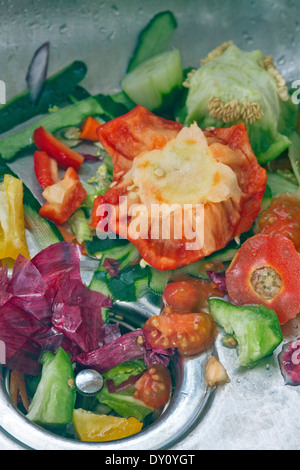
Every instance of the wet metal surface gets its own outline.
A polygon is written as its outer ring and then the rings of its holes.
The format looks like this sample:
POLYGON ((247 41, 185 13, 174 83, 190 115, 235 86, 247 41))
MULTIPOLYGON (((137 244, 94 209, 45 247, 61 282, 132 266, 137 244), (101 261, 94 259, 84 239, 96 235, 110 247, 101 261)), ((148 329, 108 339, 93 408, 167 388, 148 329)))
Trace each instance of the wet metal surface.
MULTIPOLYGON (((83 83, 91 93, 101 92, 108 93, 119 91, 120 83, 135 44, 138 33, 155 13, 169 9, 175 13, 179 24, 171 45, 180 49, 184 66, 199 66, 201 58, 222 42, 233 39, 239 47, 246 50, 261 49, 266 54, 273 54, 277 66, 289 83, 300 78, 300 56, 298 51, 300 36, 299 1, 289 0, 246 0, 234 1, 212 0, 154 0, 150 2, 134 0, 98 1, 53 0, 49 2, 41 0, 0 0, 0 79, 6 83, 7 99, 24 90, 26 72, 34 50, 49 39, 51 46, 49 76, 76 59, 87 62, 89 72, 83 83)), ((219 337, 215 352, 227 370, 231 382, 210 392, 203 381, 203 371, 206 355, 183 361, 179 359, 173 364, 176 383, 173 400, 155 424, 138 435, 122 441, 104 444, 89 444, 62 439, 33 425, 13 407, 7 392, 7 382, 4 376, 0 383, 0 449, 92 449, 155 449, 162 448, 186 450, 209 449, 266 449, 289 450, 300 448, 300 425, 299 388, 285 385, 279 369, 277 357, 281 347, 254 369, 240 369, 235 366, 236 351, 224 348, 219 337)), ((145 299, 136 306, 118 305, 118 312, 127 317, 130 311, 131 321, 143 321, 158 310, 151 300, 145 299)), ((31 170, 32 158, 31 154, 11 166, 41 201, 41 194, 31 170)), ((299 319, 294 319, 283 328, 285 342, 299 337, 299 319)), ((95 266, 93 260, 83 262, 83 278, 88 280, 95 266)), ((91 164, 91 174, 95 170, 91 164)))

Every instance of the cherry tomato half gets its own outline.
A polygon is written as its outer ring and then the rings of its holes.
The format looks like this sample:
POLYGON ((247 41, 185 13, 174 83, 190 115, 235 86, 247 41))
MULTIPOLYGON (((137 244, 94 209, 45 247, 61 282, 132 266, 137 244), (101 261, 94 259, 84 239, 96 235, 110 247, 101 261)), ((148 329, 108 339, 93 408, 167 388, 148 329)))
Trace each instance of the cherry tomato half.
POLYGON ((187 313, 200 311, 203 308, 208 306, 208 299, 213 296, 224 297, 222 293, 213 282, 207 280, 197 279, 191 279, 189 280, 184 280, 170 283, 166 287, 163 293, 163 298, 164 304, 178 313, 187 313))
POLYGON ((155 364, 147 370, 139 380, 135 384, 136 389, 134 393, 133 397, 142 401, 149 407, 155 409, 160 409, 164 407, 167 403, 170 397, 172 386, 172 384, 169 370, 164 366, 160 364, 155 364))
POLYGON ((211 315, 204 313, 169 313, 165 315, 154 316, 148 319, 144 326, 144 332, 145 338, 152 348, 160 348, 164 349, 173 348, 177 348, 179 353, 183 356, 189 356, 197 354, 212 346, 216 336, 217 330, 215 322, 211 315))

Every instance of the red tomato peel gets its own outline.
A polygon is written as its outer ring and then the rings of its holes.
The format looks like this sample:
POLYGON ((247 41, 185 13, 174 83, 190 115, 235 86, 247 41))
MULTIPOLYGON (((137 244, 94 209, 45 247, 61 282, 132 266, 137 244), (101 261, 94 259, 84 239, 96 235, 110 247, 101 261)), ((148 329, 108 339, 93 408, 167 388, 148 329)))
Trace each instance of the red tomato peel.
MULTIPOLYGON (((242 123, 231 127, 203 131, 211 151, 212 156, 218 161, 230 167, 236 175, 238 184, 242 192, 241 199, 231 198, 218 203, 208 202, 204 204, 204 245, 198 249, 187 249, 187 240, 184 235, 179 239, 171 235, 168 239, 151 237, 151 225, 147 236, 131 237, 129 231, 131 206, 141 203, 138 192, 134 186, 130 173, 133 164, 133 160, 143 152, 164 147, 169 140, 175 139, 183 126, 177 122, 166 120, 155 115, 141 106, 138 106, 126 114, 100 126, 97 131, 100 141, 107 152, 111 155, 114 166, 114 179, 113 186, 105 193, 106 204, 117 205, 120 197, 125 197, 127 201, 127 217, 118 218, 110 223, 110 230, 125 237, 137 247, 142 258, 152 266, 160 270, 166 270, 173 269, 193 263, 224 247, 233 239, 242 233, 248 231, 259 214, 262 199, 266 186, 266 171, 259 165, 250 145, 246 126, 242 123)), ((120 213, 116 207, 116 214, 120 213)))
POLYGON ((275 236, 264 234, 257 234, 246 241, 238 251, 226 272, 226 284, 230 298, 238 305, 253 304, 261 304, 275 311, 281 324, 285 323, 296 316, 300 311, 300 291, 299 287, 300 271, 300 256, 291 240, 283 236, 275 236))

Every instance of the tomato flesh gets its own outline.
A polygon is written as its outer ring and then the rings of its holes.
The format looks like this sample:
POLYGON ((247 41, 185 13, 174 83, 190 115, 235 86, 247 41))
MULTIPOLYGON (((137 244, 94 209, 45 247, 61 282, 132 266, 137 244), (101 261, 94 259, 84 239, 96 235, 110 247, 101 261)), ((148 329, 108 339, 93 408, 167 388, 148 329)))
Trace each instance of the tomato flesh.
POLYGON ((257 234, 249 239, 241 246, 226 272, 226 284, 230 298, 238 305, 253 304, 262 304, 275 311, 278 317, 280 324, 284 324, 290 319, 295 317, 300 311, 300 292, 299 288, 300 256, 291 240, 281 235, 274 236, 265 234, 257 234))
POLYGON ((282 235, 292 240, 298 252, 300 249, 300 199, 288 194, 283 194, 271 200, 270 207, 263 212, 260 217, 258 223, 258 233, 261 233, 273 235, 282 235))
POLYGON ((135 387, 134 398, 138 399, 144 402, 148 407, 159 410, 165 406, 169 400, 172 388, 172 384, 169 370, 164 366, 160 364, 155 364, 147 370, 139 380, 135 383, 135 387))
MULTIPOLYGON (((141 106, 138 106, 126 114, 100 126, 97 132, 101 143, 112 158, 114 166, 114 180, 113 185, 105 194, 106 203, 117 206, 121 197, 126 199, 127 214, 120 217, 120 210, 116 206, 116 220, 110 222, 110 230, 123 236, 136 245, 142 258, 152 266, 160 270, 170 270, 193 263, 224 247, 233 239, 242 233, 248 231, 259 214, 262 199, 266 186, 266 171, 259 165, 250 145, 246 127, 241 123, 231 127, 203 131, 213 157, 217 161, 231 168, 236 175, 237 181, 242 193, 241 198, 230 198, 218 203, 208 202, 204 204, 204 245, 200 248, 191 249, 187 248, 187 239, 183 236, 179 239, 172 235, 168 238, 160 237, 151 237, 151 231, 152 221, 150 221, 148 233, 135 237, 131 236, 129 229, 131 219, 130 210, 132 206, 141 204, 138 187, 133 184, 131 173, 134 159, 142 153, 164 147, 169 140, 175 139, 183 126, 175 121, 168 121, 153 114, 141 106)), ((178 211, 178 217, 174 216, 173 226, 183 219, 182 211, 178 211)), ((173 203, 177 203, 175 194, 173 203)))
POLYGON ((212 316, 205 313, 176 313, 172 312, 167 314, 158 316, 154 316, 148 319, 144 327, 144 333, 146 340, 152 348, 160 348, 164 349, 173 348, 177 348, 178 352, 183 356, 191 356, 202 352, 212 346, 215 339, 217 330, 216 325, 212 316))

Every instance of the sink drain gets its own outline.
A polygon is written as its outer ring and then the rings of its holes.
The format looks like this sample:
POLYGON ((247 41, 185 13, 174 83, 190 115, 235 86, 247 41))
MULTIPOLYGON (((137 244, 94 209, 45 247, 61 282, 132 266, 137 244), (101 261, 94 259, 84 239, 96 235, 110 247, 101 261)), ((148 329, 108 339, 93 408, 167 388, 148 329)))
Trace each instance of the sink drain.
MULTIPOLYGON (((30 422, 14 405, 9 395, 9 372, 5 368, 1 371, 0 390, 0 411, 1 421, 0 432, 4 433, 11 443, 17 443, 24 448, 38 450, 109 450, 113 451, 120 450, 154 450, 169 449, 176 443, 185 437, 199 420, 205 411, 205 406, 211 393, 204 380, 204 369, 207 359, 207 354, 202 354, 196 357, 183 359, 176 353, 170 365, 174 385, 172 398, 157 420, 146 429, 135 435, 123 439, 100 443, 79 441, 61 437, 30 422)), ((115 317, 123 329, 132 330, 141 327, 149 316, 158 313, 159 308, 146 299, 138 304, 133 305, 127 304, 117 304, 114 310, 115 317)))

